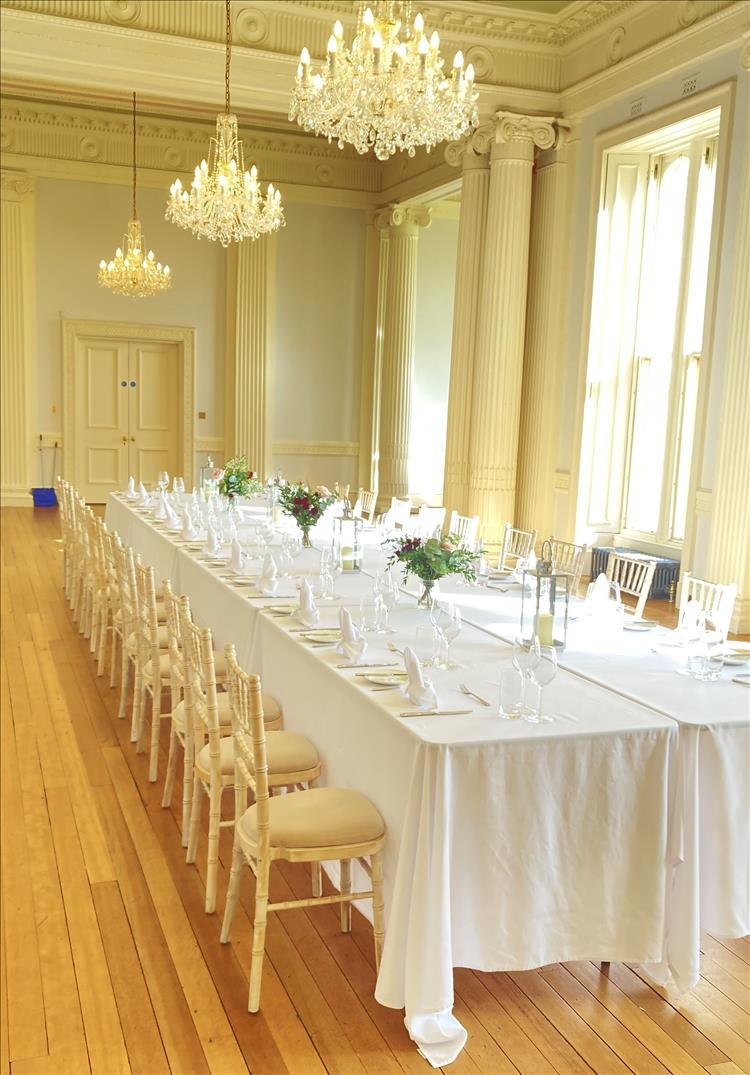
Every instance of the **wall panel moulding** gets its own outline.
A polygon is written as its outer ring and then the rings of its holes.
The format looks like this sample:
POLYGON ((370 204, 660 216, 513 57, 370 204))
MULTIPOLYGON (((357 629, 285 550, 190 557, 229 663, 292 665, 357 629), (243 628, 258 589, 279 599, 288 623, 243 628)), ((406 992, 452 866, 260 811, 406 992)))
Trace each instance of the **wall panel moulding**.
MULTIPOLYGON (((0 146, 7 161, 39 162, 36 171, 44 174, 43 162, 74 162, 98 166, 97 173, 108 167, 130 168, 131 131, 129 118, 122 114, 16 99, 5 96, 0 116, 0 146)), ((255 162, 264 178, 279 185, 298 184, 375 193, 380 189, 379 164, 373 159, 359 157, 356 153, 343 153, 323 140, 299 133, 259 132, 245 128, 240 130, 245 142, 248 161, 255 162)), ((160 120, 143 117, 138 120, 139 159, 144 185, 162 185, 165 176, 188 175, 204 153, 215 125, 160 120)))

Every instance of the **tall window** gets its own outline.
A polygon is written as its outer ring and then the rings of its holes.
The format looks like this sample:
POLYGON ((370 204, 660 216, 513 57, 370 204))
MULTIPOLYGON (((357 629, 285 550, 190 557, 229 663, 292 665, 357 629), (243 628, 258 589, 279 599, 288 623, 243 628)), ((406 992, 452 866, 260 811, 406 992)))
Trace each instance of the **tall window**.
POLYGON ((663 144, 642 152, 608 152, 598 226, 582 468, 585 525, 597 532, 623 535, 632 541, 679 547, 685 534, 699 385, 715 185, 716 127, 696 133, 665 130, 663 144))

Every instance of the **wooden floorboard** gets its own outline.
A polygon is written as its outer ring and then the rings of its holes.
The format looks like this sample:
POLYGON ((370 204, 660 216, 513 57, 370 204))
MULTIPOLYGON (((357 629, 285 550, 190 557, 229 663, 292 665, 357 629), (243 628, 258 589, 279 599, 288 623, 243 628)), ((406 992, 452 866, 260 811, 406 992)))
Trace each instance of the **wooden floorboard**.
MULTIPOLYGON (((336 908, 291 911, 270 916, 261 1013, 246 1013, 254 881, 247 870, 230 945, 218 943, 231 854, 231 832, 221 833, 217 915, 203 912, 206 849, 205 816, 196 865, 186 866, 179 838, 181 791, 178 779, 170 809, 161 809, 161 787, 147 782, 148 761, 129 742, 129 721, 117 721, 118 693, 101 677, 64 597, 57 511, 2 509, 2 605, 2 897, 0 975, 0 1075, 215 1073, 266 1075, 424 1075, 432 1070, 407 1037, 402 1014, 376 1004, 371 926, 355 911, 351 934, 340 933, 336 908)), ((651 986, 638 967, 576 963, 511 974, 491 974, 462 969, 455 971, 456 1013, 471 1035, 466 1050, 448 1070, 454 1075, 585 1075, 692 1075, 744 1075, 750 1070, 750 942, 702 937, 702 978, 690 996, 675 998, 651 986)), ((272 875, 272 899, 309 894, 308 869, 284 863, 272 875)), ((675 611, 667 602, 651 602, 648 613, 669 624, 675 611)), ((165 773, 168 722, 163 723, 159 774, 165 773)))

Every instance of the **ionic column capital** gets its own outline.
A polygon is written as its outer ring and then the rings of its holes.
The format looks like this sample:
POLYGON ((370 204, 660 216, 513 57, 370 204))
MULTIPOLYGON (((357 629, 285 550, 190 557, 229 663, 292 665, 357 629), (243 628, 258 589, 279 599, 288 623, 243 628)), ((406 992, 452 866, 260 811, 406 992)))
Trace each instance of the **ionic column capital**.
POLYGON ((496 113, 495 136, 495 143, 508 144, 516 142, 529 143, 539 149, 549 149, 554 145, 557 137, 557 121, 555 117, 544 117, 524 115, 500 110, 496 113))
POLYGON ((494 123, 486 122, 478 127, 463 139, 447 144, 444 154, 446 162, 453 167, 461 167, 463 171, 486 168, 488 164, 487 158, 494 136, 494 123))
POLYGON ((431 220, 431 210, 427 207, 421 205, 411 206, 393 204, 376 212, 374 216, 375 227, 382 232, 396 229, 405 234, 416 234, 419 227, 428 227, 431 220))

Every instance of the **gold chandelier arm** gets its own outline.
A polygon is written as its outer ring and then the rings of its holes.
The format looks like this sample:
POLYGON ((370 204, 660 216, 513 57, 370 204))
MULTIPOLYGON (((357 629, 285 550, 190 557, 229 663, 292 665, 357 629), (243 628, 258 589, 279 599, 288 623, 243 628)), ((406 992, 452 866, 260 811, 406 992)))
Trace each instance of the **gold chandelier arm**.
POLYGON ((133 205, 132 212, 132 219, 137 219, 136 202, 136 184, 137 180, 136 167, 136 94, 134 91, 133 96, 133 146, 132 159, 133 181, 133 190, 132 201, 133 205))
POLYGON ((231 9, 230 0, 226 0, 226 50, 225 73, 225 112, 228 116, 230 112, 230 73, 231 51, 231 9))

